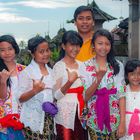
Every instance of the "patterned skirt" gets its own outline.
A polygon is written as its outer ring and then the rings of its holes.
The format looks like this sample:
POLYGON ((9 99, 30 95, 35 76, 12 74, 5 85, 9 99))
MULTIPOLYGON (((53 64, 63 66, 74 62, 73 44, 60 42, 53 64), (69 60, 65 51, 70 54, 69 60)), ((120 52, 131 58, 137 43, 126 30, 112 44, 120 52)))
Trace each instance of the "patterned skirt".
POLYGON ((90 137, 91 140, 119 140, 117 136, 117 135, 116 131, 109 134, 104 134, 99 132, 95 132, 94 130, 89 127, 88 126, 88 130, 90 137))
POLYGON ((57 124, 56 125, 56 129, 57 133, 56 140, 88 140, 88 134, 87 130, 83 129, 83 128, 79 119, 78 118, 78 114, 76 113, 74 128, 74 132, 72 129, 68 129, 61 125, 57 124))
POLYGON ((53 119, 50 115, 46 114, 45 115, 45 119, 43 133, 41 134, 38 132, 34 132, 28 127, 24 128, 24 132, 26 140, 55 140, 54 129, 54 124, 53 119))

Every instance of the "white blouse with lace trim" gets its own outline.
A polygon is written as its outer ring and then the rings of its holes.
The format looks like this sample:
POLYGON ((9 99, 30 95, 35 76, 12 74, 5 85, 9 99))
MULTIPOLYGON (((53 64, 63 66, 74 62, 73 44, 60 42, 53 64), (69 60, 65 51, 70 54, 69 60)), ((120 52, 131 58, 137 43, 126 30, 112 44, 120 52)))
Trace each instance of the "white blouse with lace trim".
MULTIPOLYGON (((45 86, 50 88, 48 89, 46 89, 37 94, 27 101, 22 103, 22 106, 20 120, 24 123, 25 127, 29 126, 30 127, 32 131, 40 131, 41 134, 43 132, 44 124, 44 118, 45 114, 43 110, 42 109, 42 103, 46 101, 48 101, 53 102, 52 89, 54 83, 53 82, 52 75, 52 71, 46 64, 46 67, 48 71, 49 74, 45 76, 44 75, 43 82, 47 85, 45 86)), ((19 86, 18 90, 19 90, 17 97, 18 95, 18 100, 22 94, 32 89, 33 85, 33 79, 36 80, 37 80, 41 79, 42 75, 40 71, 40 69, 38 65, 35 61, 32 60, 31 64, 29 65, 20 73, 19 78, 19 86)))
MULTIPOLYGON (((61 125, 67 128, 74 130, 74 126, 75 118, 76 113, 77 105, 79 106, 78 99, 77 100, 77 95, 76 93, 70 94, 66 94, 64 95, 60 90, 61 87, 66 83, 68 79, 68 75, 66 69, 69 69, 69 71, 74 71, 74 69, 70 69, 66 67, 65 63, 61 60, 60 61, 56 63, 53 69, 53 76, 56 82, 54 90, 54 97, 57 99, 58 113, 55 117, 55 119, 56 123, 61 125)), ((72 84, 71 88, 74 88, 78 87, 82 85, 80 78, 79 78, 72 84)), ((81 62, 77 61, 77 62, 80 67, 81 63, 81 62)), ((79 69, 75 70, 79 75, 79 69)), ((78 113, 79 115, 79 111, 78 109, 78 113)))
MULTIPOLYGON (((132 92, 129 85, 127 85, 126 90, 126 111, 134 112, 135 109, 139 109, 140 111, 140 91, 136 92, 132 92)), ((134 137, 132 133, 131 137, 129 134, 128 136, 128 128, 132 114, 126 114, 126 135, 122 138, 119 139, 122 140, 134 140, 134 137)), ((140 120, 140 114, 138 114, 139 118, 140 120)))

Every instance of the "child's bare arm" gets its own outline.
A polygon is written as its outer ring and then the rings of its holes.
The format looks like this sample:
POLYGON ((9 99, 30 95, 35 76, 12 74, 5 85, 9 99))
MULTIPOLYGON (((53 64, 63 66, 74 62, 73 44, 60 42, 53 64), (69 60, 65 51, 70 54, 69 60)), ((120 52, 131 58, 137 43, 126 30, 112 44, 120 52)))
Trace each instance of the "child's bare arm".
POLYGON ((125 97, 121 97, 119 100, 119 104, 120 116, 120 123, 118 127, 117 134, 119 138, 124 136, 125 134, 125 119, 126 105, 126 101, 125 97))
POLYGON ((5 99, 7 96, 7 81, 10 76, 11 72, 8 71, 4 69, 1 73, 0 71, 0 97, 1 99, 5 99))
POLYGON ((98 87, 98 86, 100 83, 107 70, 106 66, 105 68, 100 68, 97 70, 96 71, 96 79, 92 84, 86 91, 85 101, 88 101, 94 93, 98 87))

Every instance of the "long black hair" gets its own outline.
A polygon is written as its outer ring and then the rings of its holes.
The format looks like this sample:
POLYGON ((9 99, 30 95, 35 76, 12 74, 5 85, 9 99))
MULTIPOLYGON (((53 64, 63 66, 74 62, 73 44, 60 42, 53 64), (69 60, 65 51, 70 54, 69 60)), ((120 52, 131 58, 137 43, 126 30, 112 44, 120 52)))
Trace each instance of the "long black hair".
MULTIPOLYGON (((79 45, 81 47, 83 43, 83 39, 81 37, 76 31, 70 30, 71 31, 66 31, 63 36, 62 39, 62 44, 67 45, 65 44, 70 43, 72 45, 79 45)), ((60 59, 64 58, 65 54, 65 52, 63 48, 61 48, 59 58, 58 60, 62 60, 60 59)))
MULTIPOLYGON (((20 53, 19 52, 19 47, 14 37, 10 35, 4 35, 0 36, 0 43, 3 42, 7 42, 11 44, 11 45, 14 49, 16 54, 20 53)), ((4 69, 8 71, 9 71, 8 67, 7 67, 2 58, 0 58, 0 71, 2 71, 4 69)), ((10 86, 10 78, 8 78, 7 82, 7 86, 11 87, 10 86)))
POLYGON ((134 59, 128 61, 127 62, 125 66, 125 80, 126 84, 129 84, 128 75, 128 73, 132 72, 138 68, 136 67, 140 67, 140 60, 134 59))
POLYGON ((113 47, 113 41, 114 41, 111 34, 108 30, 104 29, 100 29, 96 31, 93 36, 92 40, 93 46, 95 45, 95 41, 97 37, 102 36, 106 37, 109 41, 111 45, 111 47, 110 51, 107 55, 107 61, 109 64, 109 65, 113 67, 114 73, 112 74, 117 75, 118 74, 120 69, 119 64, 115 58, 113 47))

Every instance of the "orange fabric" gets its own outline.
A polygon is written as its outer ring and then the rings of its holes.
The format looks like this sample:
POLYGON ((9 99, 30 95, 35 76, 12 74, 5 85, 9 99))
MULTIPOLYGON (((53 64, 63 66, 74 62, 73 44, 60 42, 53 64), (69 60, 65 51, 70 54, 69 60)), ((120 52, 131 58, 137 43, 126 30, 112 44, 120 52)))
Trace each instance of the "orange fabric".
POLYGON ((67 90, 67 93, 72 94, 70 93, 74 94, 72 93, 77 93, 77 97, 79 102, 79 107, 80 115, 81 117, 84 106, 84 102, 83 95, 82 96, 84 89, 84 88, 85 87, 81 86, 76 88, 69 88, 71 89, 67 90))
POLYGON ((89 59, 93 58, 95 56, 95 52, 93 52, 93 47, 91 43, 91 40, 93 39, 90 39, 85 42, 83 44, 78 55, 77 55, 76 59, 83 62, 88 60, 89 59))

